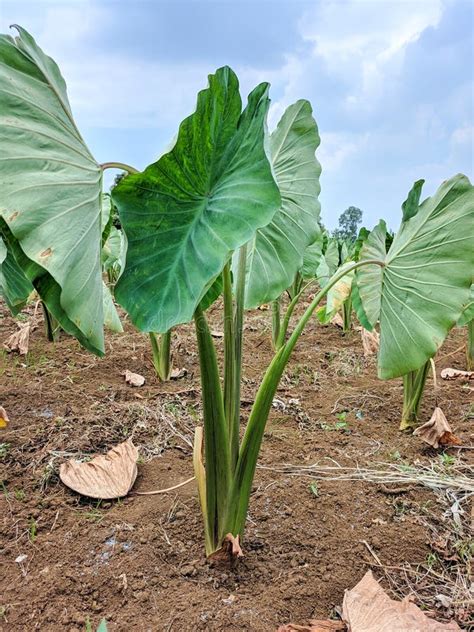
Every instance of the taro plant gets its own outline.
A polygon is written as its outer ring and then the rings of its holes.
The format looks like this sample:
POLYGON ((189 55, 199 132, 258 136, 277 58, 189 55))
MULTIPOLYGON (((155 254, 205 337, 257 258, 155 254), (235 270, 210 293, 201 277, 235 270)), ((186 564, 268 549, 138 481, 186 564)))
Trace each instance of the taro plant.
POLYGON ((402 223, 386 253, 387 233, 385 224, 382 220, 371 233, 361 251, 360 262, 376 258, 383 262, 383 267, 365 266, 356 272, 357 296, 354 305, 361 323, 370 331, 378 321, 380 325, 380 346, 378 362, 379 377, 386 379, 403 376, 404 403, 400 429, 410 428, 417 422, 418 410, 429 369, 430 359, 435 355, 453 326, 460 321, 462 313, 467 313, 474 266, 474 250, 471 246, 474 232, 474 188, 466 176, 458 175, 443 183, 434 195, 419 204, 423 180, 415 183, 402 207, 402 223))
POLYGON ((240 394, 244 308, 275 300, 293 282, 308 246, 314 242, 319 190, 319 166, 313 155, 319 141, 309 102, 299 101, 288 108, 273 135, 267 136, 268 84, 260 84, 251 93, 243 110, 236 75, 226 66, 209 77, 209 87, 198 94, 196 112, 183 121, 173 148, 141 173, 120 163, 98 164, 90 154, 74 122, 67 97, 65 84, 55 63, 40 50, 27 32, 19 28, 19 37, 0 36, 0 138, 3 150, 0 172, 0 229, 5 246, 3 263, 10 257, 62 326, 95 354, 103 354, 102 207, 101 186, 103 169, 116 166, 129 172, 111 192, 128 244, 124 268, 115 285, 115 296, 141 331, 165 334, 178 324, 194 320, 200 361, 204 428, 197 428, 193 461, 204 522, 206 551, 210 555, 230 546, 232 555, 239 555, 257 461, 274 394, 299 337, 326 295, 344 276, 358 270, 359 308, 370 325, 380 320, 382 335, 379 369, 382 377, 393 377, 419 368, 435 352, 440 338, 459 319, 472 277, 472 253, 460 247, 472 232, 472 186, 463 175, 450 180, 403 225, 387 255, 383 225, 376 228, 364 246, 360 259, 336 272, 312 300, 274 356, 261 381, 242 437, 241 430, 240 394), (219 372, 216 351, 205 311, 219 295, 223 295, 224 344, 223 381, 219 372), (433 299, 429 288, 442 284, 451 290, 441 303, 433 299), (424 324, 417 322, 417 308, 424 324))

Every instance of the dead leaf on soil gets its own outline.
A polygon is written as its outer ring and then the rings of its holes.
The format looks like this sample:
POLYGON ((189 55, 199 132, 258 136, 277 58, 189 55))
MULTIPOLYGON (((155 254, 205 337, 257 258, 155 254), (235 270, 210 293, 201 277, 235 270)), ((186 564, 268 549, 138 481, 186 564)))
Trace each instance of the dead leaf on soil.
POLYGON ((127 369, 126 371, 121 374, 125 377, 125 381, 129 384, 134 387, 138 387, 142 386, 145 382, 145 378, 142 375, 138 374, 132 372, 127 369))
POLYGON ((310 621, 308 626, 298 625, 290 623, 279 627, 277 632, 344 632, 348 629, 343 621, 325 620, 310 620, 310 621))
POLYGON ((180 379, 187 375, 187 370, 186 368, 182 368, 180 369, 176 368, 171 371, 170 378, 173 379, 180 379))
POLYGON ((337 312, 331 320, 331 324, 337 327, 342 329, 344 326, 343 320, 340 314, 338 313, 337 312))
POLYGON ((450 426, 441 408, 436 407, 430 420, 414 430, 413 434, 419 437, 424 441, 436 449, 441 445, 443 446, 454 445, 461 445, 460 439, 453 434, 450 426))
POLYGON ((19 355, 27 355, 28 351, 30 334, 35 328, 31 321, 25 323, 19 324, 19 329, 8 338, 3 344, 4 349, 8 352, 18 352, 19 355))
POLYGON ((376 329, 371 332, 363 328, 362 327, 361 332, 362 343, 363 345, 364 356, 367 357, 378 353, 379 347, 380 337, 376 329))
POLYGON ((342 619, 347 623, 349 632, 410 632, 460 632, 461 628, 454 622, 446 623, 439 623, 427 617, 418 606, 411 602, 409 596, 400 601, 392 600, 385 592, 375 579, 370 569, 353 589, 344 592, 342 619))
POLYGON ((232 562, 238 558, 243 556, 243 552, 240 546, 239 539, 239 534, 235 537, 229 532, 225 537, 222 544, 221 548, 216 551, 210 555, 208 559, 212 561, 219 562, 223 562, 227 561, 232 562))
POLYGON ((9 424, 9 419, 5 409, 1 406, 0 407, 0 428, 6 428, 9 424))
POLYGON ((441 371, 441 378, 447 380, 454 380, 458 379, 463 380, 474 380, 474 371, 465 371, 452 368, 446 368, 441 371))
POLYGON ((224 337, 224 333, 220 331, 215 330, 211 330, 211 336, 217 338, 222 338, 224 337))
POLYGON ((88 462, 79 462, 71 460, 60 465, 60 479, 66 486, 87 497, 102 499, 113 499, 126 496, 135 482, 137 475, 137 465, 138 451, 130 439, 112 448, 106 455, 98 455, 88 462))

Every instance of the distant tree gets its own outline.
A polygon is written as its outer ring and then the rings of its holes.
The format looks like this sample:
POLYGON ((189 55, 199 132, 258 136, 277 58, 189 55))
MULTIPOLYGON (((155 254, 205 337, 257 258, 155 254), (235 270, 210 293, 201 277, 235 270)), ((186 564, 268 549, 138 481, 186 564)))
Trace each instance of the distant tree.
POLYGON ((338 221, 339 223, 339 227, 333 231, 333 236, 342 239, 356 240, 358 228, 362 220, 363 212, 358 208, 350 205, 340 216, 338 221))

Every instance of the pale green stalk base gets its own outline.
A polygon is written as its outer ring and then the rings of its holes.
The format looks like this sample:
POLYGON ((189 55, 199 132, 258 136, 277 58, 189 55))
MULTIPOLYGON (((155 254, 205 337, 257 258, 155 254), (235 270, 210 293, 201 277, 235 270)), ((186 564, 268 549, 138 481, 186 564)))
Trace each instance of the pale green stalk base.
POLYGON ((152 332, 149 333, 152 350, 152 357, 156 375, 163 381, 168 381, 170 378, 172 369, 171 354, 171 329, 169 331, 163 334, 159 334, 152 332))
POLYGON ((400 425, 400 430, 409 430, 416 426, 418 422, 418 413, 426 382, 430 367, 430 360, 419 369, 411 372, 403 376, 404 400, 403 404, 402 419, 400 425))

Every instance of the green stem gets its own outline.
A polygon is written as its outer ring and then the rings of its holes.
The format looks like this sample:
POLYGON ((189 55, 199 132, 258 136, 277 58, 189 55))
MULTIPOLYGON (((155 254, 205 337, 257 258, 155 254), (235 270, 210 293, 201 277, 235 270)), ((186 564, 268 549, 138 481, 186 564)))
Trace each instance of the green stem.
POLYGON ((170 379, 172 363, 171 362, 171 329, 161 335, 153 332, 149 332, 152 350, 152 357, 156 375, 163 381, 167 381, 170 379))
POLYGON ((203 409, 205 454, 207 529, 216 551, 223 536, 221 527, 224 523, 228 501, 231 476, 229 442, 229 436, 225 416, 223 399, 215 348, 206 318, 202 309, 199 305, 194 316, 200 362, 203 409))
POLYGON ((314 281, 312 280, 303 287, 301 287, 300 291, 294 297, 291 301, 286 311, 280 330, 279 338, 278 338, 275 349, 278 350, 284 345, 291 317, 293 313, 295 308, 304 292, 314 281))
POLYGON ((243 534, 254 475, 266 424, 277 387, 287 363, 301 334, 316 308, 327 293, 346 273, 366 265, 378 265, 383 267, 384 263, 373 259, 355 263, 352 267, 336 274, 328 284, 317 294, 300 319, 286 344, 276 353, 265 374, 258 390, 241 445, 237 466, 231 487, 224 533, 231 532, 234 536, 243 534))
POLYGON ((343 322, 343 332, 348 333, 351 329, 352 304, 351 294, 342 304, 343 322))
POLYGON ((107 163, 102 163, 100 166, 103 171, 107 169, 117 169, 119 170, 126 171, 130 174, 139 173, 139 171, 133 167, 121 162, 105 162, 107 163))
POLYGON ((222 275, 223 279, 224 322, 224 408, 228 429, 229 437, 232 437, 232 428, 234 416, 235 400, 234 396, 235 374, 235 355, 234 332, 234 313, 232 283, 231 264, 229 260, 224 267, 222 275))
POLYGON ((280 307, 281 297, 279 297, 272 302, 272 342, 274 350, 278 350, 278 341, 280 336, 281 326, 281 311, 280 307))
POLYGON ((303 282, 303 278, 302 276, 298 271, 295 276, 294 280, 292 284, 288 289, 287 292, 290 298, 290 300, 292 300, 297 297, 296 296, 300 294, 302 288, 303 282))
POLYGON ((235 298, 234 325, 234 376, 233 399, 234 403, 231 432, 230 437, 231 444, 230 445, 232 470, 234 472, 237 462, 239 453, 240 433, 240 415, 241 393, 242 356, 243 334, 243 321, 245 297, 246 272, 247 256, 247 246, 245 243, 239 250, 238 259, 235 298))
POLYGON ((408 373, 403 376, 403 392, 404 396, 402 418, 400 425, 400 430, 405 430, 411 428, 417 424, 418 420, 418 413, 426 382, 430 367, 430 361, 427 361, 423 366, 416 370, 408 373))
POLYGON ((468 337, 466 349, 466 354, 467 370, 470 371, 474 370, 474 318, 468 322, 467 326, 468 332, 468 337))
POLYGON ((48 341, 53 342, 58 342, 59 336, 61 329, 59 322, 48 309, 42 301, 43 314, 44 312, 45 331, 48 341))

